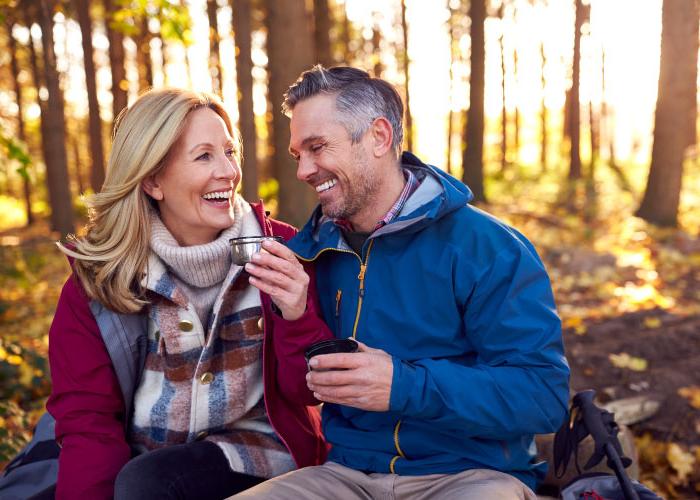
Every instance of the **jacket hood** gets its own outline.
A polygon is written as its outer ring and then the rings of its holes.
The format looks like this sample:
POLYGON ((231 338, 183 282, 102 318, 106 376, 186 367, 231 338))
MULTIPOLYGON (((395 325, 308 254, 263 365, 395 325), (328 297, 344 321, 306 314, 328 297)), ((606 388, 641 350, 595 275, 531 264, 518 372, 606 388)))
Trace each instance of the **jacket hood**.
MULTIPOLYGON (((408 199, 398 216, 389 224, 376 231, 371 237, 374 237, 398 231, 417 231, 433 221, 441 218, 464 206, 474 198, 471 190, 461 181, 431 165, 425 164, 410 152, 403 152, 401 159, 402 167, 411 170, 421 184, 408 199)), ((329 218, 323 215, 320 205, 316 206, 310 218, 300 232, 288 243, 289 247, 303 259, 312 260, 325 248, 335 248, 343 250, 351 250, 341 236, 341 232, 336 224, 329 218)))

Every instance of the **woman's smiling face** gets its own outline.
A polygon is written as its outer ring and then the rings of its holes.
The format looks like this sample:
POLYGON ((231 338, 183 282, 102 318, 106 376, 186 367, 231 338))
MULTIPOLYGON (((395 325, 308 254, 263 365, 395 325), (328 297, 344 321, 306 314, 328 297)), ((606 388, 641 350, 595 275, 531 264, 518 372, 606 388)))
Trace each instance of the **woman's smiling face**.
POLYGON ((143 188, 158 204, 161 220, 182 247, 203 244, 213 241, 220 232, 234 224, 233 201, 236 188, 241 178, 241 171, 236 158, 236 147, 223 119, 213 110, 206 106, 189 112, 184 130, 169 152, 160 171, 143 182, 143 188))

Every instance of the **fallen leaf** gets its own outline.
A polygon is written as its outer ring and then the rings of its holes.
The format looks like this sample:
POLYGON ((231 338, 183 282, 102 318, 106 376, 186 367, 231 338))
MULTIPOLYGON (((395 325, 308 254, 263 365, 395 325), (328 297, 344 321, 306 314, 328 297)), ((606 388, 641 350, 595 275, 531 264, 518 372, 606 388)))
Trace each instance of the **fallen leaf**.
POLYGON ((644 371, 648 368, 648 363, 645 359, 632 356, 625 352, 618 354, 610 354, 609 358, 614 367, 623 368, 629 369, 633 371, 644 371))
POLYGON ((688 477, 693 470, 693 466, 695 462, 695 458, 691 453, 684 451, 677 443, 670 443, 666 455, 669 463, 677 473, 678 479, 681 483, 685 483, 688 477))
POLYGON ((688 400, 690 405, 694 408, 700 409, 700 386, 692 386, 688 387, 682 387, 678 389, 677 393, 682 397, 688 400))

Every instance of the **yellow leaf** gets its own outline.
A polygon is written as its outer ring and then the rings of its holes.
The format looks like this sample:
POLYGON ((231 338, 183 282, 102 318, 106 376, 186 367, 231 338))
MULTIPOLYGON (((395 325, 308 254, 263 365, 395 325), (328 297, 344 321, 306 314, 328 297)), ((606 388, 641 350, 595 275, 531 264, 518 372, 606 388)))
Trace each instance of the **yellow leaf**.
POLYGON ((610 354, 609 359, 614 366, 619 368, 623 368, 629 369, 633 371, 646 371, 648 364, 645 359, 631 356, 627 353, 624 352, 619 354, 610 354))
POLYGON ((690 405, 694 408, 700 409, 700 386, 691 386, 689 387, 683 387, 678 389, 677 393, 688 400, 690 405))
POLYGON ((7 356, 7 362, 12 365, 21 365, 23 361, 21 357, 17 355, 14 354, 12 355, 7 356))
POLYGON ((685 482, 690 473, 692 472, 695 461, 695 457, 690 453, 685 451, 676 443, 670 443, 667 452, 667 459, 669 463, 677 473, 678 478, 681 482, 685 482))
POLYGON ((2 417, 0 417, 0 428, 5 428, 6 426, 6 422, 4 418, 2 417))
POLYGON ((567 318, 563 321, 563 328, 574 328, 581 327, 583 322, 583 321, 582 317, 578 316, 575 316, 567 318))
POLYGON ((648 317, 644 319, 644 326, 651 329, 660 327, 662 323, 660 319, 656 317, 648 317))
POLYGON ((574 328, 574 333, 577 335, 582 336, 580 335, 585 335, 587 331, 587 327, 584 325, 579 325, 574 328))
POLYGON ((19 367, 19 378, 20 382, 23 386, 30 387, 32 383, 34 375, 34 369, 27 363, 22 363, 19 367))
POLYGON ((0 361, 4 361, 7 357, 7 352, 4 348, 0 346, 0 361))

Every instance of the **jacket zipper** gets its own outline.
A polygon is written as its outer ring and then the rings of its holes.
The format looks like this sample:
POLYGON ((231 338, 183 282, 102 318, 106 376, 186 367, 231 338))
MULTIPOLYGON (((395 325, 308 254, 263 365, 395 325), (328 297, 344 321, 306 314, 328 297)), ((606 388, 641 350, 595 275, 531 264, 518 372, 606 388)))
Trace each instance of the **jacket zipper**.
POLYGON ((359 321, 362 306, 364 294, 364 281, 371 250, 375 239, 371 239, 367 249, 367 251, 364 262, 361 261, 360 267, 360 271, 358 275, 359 284, 359 288, 358 303, 356 315, 355 320, 353 327, 352 338, 355 339, 356 338, 357 328, 359 321))
POLYGON ((342 324, 340 320, 340 310, 342 295, 342 290, 338 289, 336 294, 336 298, 335 317, 337 337, 339 338, 343 338, 342 333, 342 324))
POLYGON ((393 435, 394 439, 394 444, 398 455, 394 456, 389 464, 390 472, 395 475, 395 465, 396 461, 400 458, 406 459, 406 456, 400 446, 399 439, 399 431, 402 421, 399 419, 395 426, 393 435))

